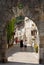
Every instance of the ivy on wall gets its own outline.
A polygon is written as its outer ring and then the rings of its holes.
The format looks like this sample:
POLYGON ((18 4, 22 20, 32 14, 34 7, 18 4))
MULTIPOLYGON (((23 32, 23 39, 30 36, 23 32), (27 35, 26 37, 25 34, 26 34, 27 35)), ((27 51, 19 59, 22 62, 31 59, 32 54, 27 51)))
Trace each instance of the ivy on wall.
POLYGON ((12 38, 15 27, 15 19, 11 19, 11 20, 7 26, 7 38, 8 44, 11 39, 12 38))
POLYGON ((18 16, 18 17, 11 19, 12 20, 8 23, 7 28, 7 38, 8 44, 11 39, 13 35, 15 29, 15 25, 19 24, 20 23, 24 20, 24 17, 22 16, 18 16))

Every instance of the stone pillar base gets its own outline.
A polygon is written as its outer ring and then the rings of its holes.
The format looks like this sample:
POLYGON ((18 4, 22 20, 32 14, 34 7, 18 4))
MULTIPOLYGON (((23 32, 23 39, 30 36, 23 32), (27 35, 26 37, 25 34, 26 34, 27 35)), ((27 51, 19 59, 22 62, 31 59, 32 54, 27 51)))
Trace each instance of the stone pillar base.
POLYGON ((7 63, 9 61, 6 59, 2 59, 1 58, 0 63, 7 63))
POLYGON ((39 59, 39 63, 42 64, 44 64, 44 59, 39 59))

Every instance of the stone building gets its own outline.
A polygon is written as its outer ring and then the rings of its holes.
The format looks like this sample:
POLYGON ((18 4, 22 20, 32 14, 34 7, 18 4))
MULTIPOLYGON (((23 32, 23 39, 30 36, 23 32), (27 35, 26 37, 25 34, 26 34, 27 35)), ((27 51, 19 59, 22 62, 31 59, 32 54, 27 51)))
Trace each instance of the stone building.
POLYGON ((25 23, 24 29, 27 41, 27 43, 31 44, 32 46, 34 42, 35 43, 38 45, 39 45, 39 32, 37 27, 35 23, 27 17, 26 16, 24 21, 25 23))
POLYGON ((3 0, 5 1, 1 0, 0 1, 0 52, 1 50, 0 57, 0 61, 6 62, 7 61, 6 54, 7 49, 6 51, 7 47, 7 40, 6 31, 6 27, 8 23, 11 19, 12 17, 16 17, 21 15, 20 14, 24 16, 25 17, 26 16, 30 18, 30 19, 34 21, 38 28, 40 34, 39 37, 40 35, 40 40, 39 53, 39 61, 40 63, 44 63, 44 0, 3 0), (23 6, 20 6, 20 2, 21 4, 23 6), (19 12, 20 12, 20 13, 19 14, 19 12))

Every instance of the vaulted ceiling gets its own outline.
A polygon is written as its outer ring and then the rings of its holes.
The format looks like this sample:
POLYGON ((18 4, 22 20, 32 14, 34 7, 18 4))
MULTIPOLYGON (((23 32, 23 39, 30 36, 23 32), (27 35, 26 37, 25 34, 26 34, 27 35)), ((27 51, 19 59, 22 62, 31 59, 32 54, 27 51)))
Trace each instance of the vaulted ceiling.
POLYGON ((43 6, 44 8, 44 0, 3 0, 5 1, 1 0, 0 1, 0 24, 2 20, 3 24, 4 23, 8 22, 13 16, 14 14, 12 10, 12 7, 16 7, 18 3, 18 2, 22 2, 24 6, 28 5, 29 9, 31 8, 33 10, 31 10, 33 13, 34 15, 36 12, 34 14, 34 8, 38 8, 38 6, 41 10, 43 8, 44 10, 43 6), (41 7, 42 4, 42 8, 41 7))

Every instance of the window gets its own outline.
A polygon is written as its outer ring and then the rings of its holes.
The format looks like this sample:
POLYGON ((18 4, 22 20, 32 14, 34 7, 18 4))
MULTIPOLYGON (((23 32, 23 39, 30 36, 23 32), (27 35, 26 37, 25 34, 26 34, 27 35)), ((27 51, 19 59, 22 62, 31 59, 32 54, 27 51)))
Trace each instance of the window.
POLYGON ((32 36, 36 34, 37 34, 37 30, 32 30, 31 33, 32 36))

